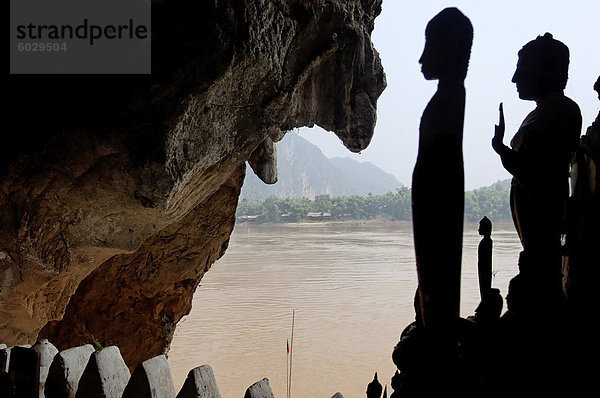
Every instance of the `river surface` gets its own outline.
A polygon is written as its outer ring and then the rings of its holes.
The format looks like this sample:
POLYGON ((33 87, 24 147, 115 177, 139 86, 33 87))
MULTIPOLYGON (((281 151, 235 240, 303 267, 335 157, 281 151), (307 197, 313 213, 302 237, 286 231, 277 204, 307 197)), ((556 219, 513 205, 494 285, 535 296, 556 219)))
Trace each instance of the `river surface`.
MULTIPOLYGON (((291 335, 292 310, 295 309, 292 374, 292 395, 297 398, 312 397, 328 398, 339 390, 346 398, 364 397, 366 388, 376 370, 382 383, 387 385, 395 370, 391 354, 402 330, 414 319, 413 298, 417 283, 411 222, 377 223, 257 225, 240 224, 234 229, 227 252, 206 274, 194 295, 192 312, 179 323, 170 349, 169 360, 176 389, 180 388, 189 370, 204 363, 212 366, 223 398, 242 398, 247 387, 267 376, 276 398, 286 397, 286 341, 291 335)), ((520 245, 512 223, 494 223, 493 240, 494 286, 505 298, 509 280, 517 273, 517 262, 520 245)), ((464 236, 461 311, 462 316, 471 315, 479 302, 477 275, 477 247, 480 239, 476 224, 466 224, 464 236)))

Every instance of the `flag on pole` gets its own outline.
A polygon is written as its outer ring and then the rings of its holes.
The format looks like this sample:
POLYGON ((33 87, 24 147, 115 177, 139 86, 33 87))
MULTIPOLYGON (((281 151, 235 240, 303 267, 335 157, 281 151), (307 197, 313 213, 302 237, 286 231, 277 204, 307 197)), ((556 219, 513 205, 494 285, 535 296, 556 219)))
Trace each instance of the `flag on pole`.
POLYGON ((289 356, 290 350, 289 339, 285 341, 287 341, 287 353, 289 356))

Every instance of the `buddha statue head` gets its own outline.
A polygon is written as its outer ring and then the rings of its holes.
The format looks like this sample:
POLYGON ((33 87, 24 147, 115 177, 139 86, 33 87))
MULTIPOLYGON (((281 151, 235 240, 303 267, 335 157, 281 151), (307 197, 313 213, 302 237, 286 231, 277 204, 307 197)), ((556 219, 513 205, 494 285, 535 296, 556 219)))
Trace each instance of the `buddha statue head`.
POLYGON ((426 41, 424 50, 419 62, 422 66, 422 73, 427 80, 453 81, 464 81, 467 72, 473 38, 473 28, 469 19, 457 8, 446 8, 434 17, 428 24, 425 31, 426 41))
POLYGON ((540 100, 553 93, 557 92, 561 92, 565 89, 568 77, 569 55, 569 50, 567 46, 561 42, 553 38, 552 34, 546 32, 543 36, 539 36, 525 45, 518 53, 519 57, 517 67, 512 79, 512 82, 516 84, 518 93, 520 98, 526 100, 540 100))
POLYGON ((490 220, 485 215, 480 221, 479 225, 478 234, 487 237, 491 237, 492 228, 492 224, 490 220))

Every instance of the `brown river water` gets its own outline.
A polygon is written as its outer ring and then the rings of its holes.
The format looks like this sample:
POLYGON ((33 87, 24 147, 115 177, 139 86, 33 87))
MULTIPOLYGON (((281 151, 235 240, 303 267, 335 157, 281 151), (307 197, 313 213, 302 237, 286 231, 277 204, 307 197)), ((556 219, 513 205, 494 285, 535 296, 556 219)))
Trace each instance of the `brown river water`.
MULTIPOLYGON (((223 398, 242 398, 247 387, 264 377, 269 379, 276 398, 286 397, 286 339, 290 339, 293 308, 295 313, 292 377, 292 397, 328 397, 339 391, 347 398, 365 396, 366 387, 377 370, 381 384, 388 384, 395 370, 391 354, 402 330, 414 319, 413 301, 416 279, 411 222, 377 223, 257 225, 238 224, 234 230, 227 253, 206 273, 194 296, 192 312, 179 323, 168 355, 176 389, 180 388, 189 370, 204 363, 212 366, 223 398)), ((520 244, 511 222, 494 223, 493 240, 494 286, 505 298, 509 280, 516 274, 520 244)), ((463 255, 461 315, 471 315, 479 302, 477 275, 477 247, 480 239, 475 222, 465 225, 463 255)))

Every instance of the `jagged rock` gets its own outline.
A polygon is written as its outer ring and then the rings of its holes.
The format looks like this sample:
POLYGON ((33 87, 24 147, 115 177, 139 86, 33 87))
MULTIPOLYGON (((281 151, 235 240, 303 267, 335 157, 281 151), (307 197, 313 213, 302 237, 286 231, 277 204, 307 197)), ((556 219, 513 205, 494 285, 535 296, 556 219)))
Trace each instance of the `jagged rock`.
POLYGON ((216 381, 212 368, 208 365, 202 365, 191 370, 188 375, 183 385, 176 398, 221 398, 221 396, 216 381))
POLYGON ((0 371, 0 397, 5 398, 14 398, 14 393, 15 393, 13 384, 7 372, 0 371))
POLYGON ((38 353, 40 358, 39 385, 39 397, 44 398, 45 384, 48 376, 49 370, 54 358, 58 352, 57 348, 51 343, 47 339, 43 339, 34 345, 30 348, 38 353))
POLYGON ((10 349, 4 344, 0 344, 0 372, 8 372, 8 366, 10 349))
POLYGON ((121 398, 127 384, 130 378, 130 374, 117 346, 110 346, 102 349, 91 354, 89 361, 80 379, 76 394, 76 398, 121 398))
MULTIPOLYGON (((382 0, 258 0, 222 1, 152 0, 152 76, 42 76, 10 75, 7 113, 19 125, 4 129, 3 147, 9 148, 0 159, 0 280, 4 281, 0 294, 0 340, 10 345, 47 338, 61 350, 95 339, 119 346, 131 370, 144 360, 167 352, 177 322, 191 310, 191 298, 203 275, 224 252, 235 221, 234 215, 247 159, 268 138, 276 142, 284 132, 297 127, 318 125, 337 134, 349 150, 360 151, 369 144, 375 124, 375 104, 385 85, 384 71, 370 38, 382 0)), ((262 175, 272 182, 274 169, 270 164, 262 175)))
POLYGON ((262 181, 268 184, 273 184, 277 182, 277 157, 276 144, 272 141, 270 137, 266 137, 264 141, 253 151, 248 161, 254 172, 262 181))
MULTIPOLYGON (((4 344, 1 345, 5 347, 3 348, 0 347, 0 372, 3 371, 7 373, 8 373, 9 369, 10 355, 12 347, 8 347, 4 344)), ((29 348, 31 347, 31 345, 25 344, 24 345, 20 345, 20 347, 29 348)))
POLYGON ((7 372, 8 358, 8 347, 4 344, 0 344, 0 397, 14 397, 14 388, 10 379, 7 372))
POLYGON ((78 387, 79 381, 85 369, 91 355, 95 350, 92 345, 88 344, 68 349, 58 353, 54 358, 50 367, 46 381, 45 390, 45 398, 75 398, 78 387))
POLYGON ((11 348, 11 356, 9 366, 9 376, 14 386, 15 394, 16 397, 32 398, 37 398, 39 394, 40 368, 40 354, 31 348, 18 346, 11 348))
POLYGON ((169 365, 165 356, 160 355, 143 362, 136 368, 129 381, 122 396, 124 398, 175 398, 175 391, 169 365))
POLYGON ((245 393, 244 398, 274 398, 269 382, 268 378, 263 378, 263 379, 255 383, 248 388, 245 393))

